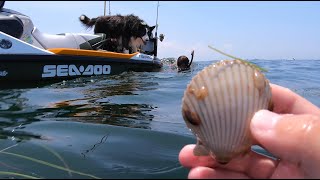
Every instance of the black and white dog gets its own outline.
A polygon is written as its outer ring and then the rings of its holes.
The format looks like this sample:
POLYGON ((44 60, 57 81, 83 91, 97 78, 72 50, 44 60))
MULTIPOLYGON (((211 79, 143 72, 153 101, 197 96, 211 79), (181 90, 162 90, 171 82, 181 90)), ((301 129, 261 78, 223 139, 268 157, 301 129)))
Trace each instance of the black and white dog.
POLYGON ((118 52, 131 53, 137 52, 140 48, 148 42, 152 36, 152 32, 156 26, 149 26, 141 19, 139 17, 132 14, 124 16, 118 14, 111 16, 98 16, 100 17, 90 19, 85 15, 81 15, 79 19, 87 28, 94 26, 94 33, 105 33, 108 39, 112 39, 113 42, 117 41, 117 47, 116 49, 106 46, 102 49, 106 50, 118 52))

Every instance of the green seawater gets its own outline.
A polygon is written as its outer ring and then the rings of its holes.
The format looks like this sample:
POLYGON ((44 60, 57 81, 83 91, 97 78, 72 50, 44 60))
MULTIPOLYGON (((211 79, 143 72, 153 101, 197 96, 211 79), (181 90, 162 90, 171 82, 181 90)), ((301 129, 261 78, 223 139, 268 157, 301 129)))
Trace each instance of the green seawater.
MULTIPOLYGON (((0 89, 0 178, 24 178, 26 174, 31 177, 44 178, 169 178, 176 178, 183 179, 187 178, 189 170, 181 166, 178 160, 178 153, 184 145, 195 143, 195 139, 184 123, 181 113, 181 101, 185 88, 193 76, 215 61, 195 61, 190 70, 178 73, 174 62, 164 60, 164 66, 162 72, 127 72, 119 75, 82 78, 51 84, 35 88, 7 89, 0 89)), ((320 82, 319 77, 320 61, 260 60, 254 60, 253 62, 268 70, 265 74, 272 83, 281 85, 289 88, 320 107, 320 82)), ((262 153, 267 153, 258 148, 256 150, 262 153)))

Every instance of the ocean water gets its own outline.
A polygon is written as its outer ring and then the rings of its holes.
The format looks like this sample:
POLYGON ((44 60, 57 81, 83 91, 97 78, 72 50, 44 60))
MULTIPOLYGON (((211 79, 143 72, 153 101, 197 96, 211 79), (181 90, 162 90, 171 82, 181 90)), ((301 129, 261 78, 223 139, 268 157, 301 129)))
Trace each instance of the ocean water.
MULTIPOLYGON (((162 72, 127 72, 119 75, 82 78, 57 83, 35 88, 11 89, 0 89, 0 178, 28 178, 32 177, 47 178, 176 178, 187 179, 188 169, 182 168, 178 160, 178 154, 182 147, 187 144, 195 143, 195 138, 186 127, 181 114, 181 101, 185 88, 193 76, 215 61, 195 61, 190 70, 178 73, 174 61, 165 58, 162 72)), ((253 62, 268 70, 265 74, 272 83, 287 87, 304 97, 320 108, 320 61, 266 60, 254 60, 253 62)))

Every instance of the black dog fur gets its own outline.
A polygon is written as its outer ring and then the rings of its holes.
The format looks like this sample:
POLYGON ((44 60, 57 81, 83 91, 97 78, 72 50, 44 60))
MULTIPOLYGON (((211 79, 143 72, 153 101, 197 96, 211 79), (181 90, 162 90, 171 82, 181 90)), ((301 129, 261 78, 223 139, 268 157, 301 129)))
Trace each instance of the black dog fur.
MULTIPOLYGON (((133 46, 141 46, 139 48, 149 40, 151 39, 152 32, 155 26, 149 26, 141 19, 139 17, 132 14, 124 16, 118 14, 111 16, 98 16, 100 17, 90 19, 85 15, 81 15, 79 19, 88 29, 94 26, 94 33, 105 33, 107 38, 117 39, 118 47, 117 45, 116 52, 124 52, 124 50, 129 50, 129 53, 134 53, 138 47, 133 46), (148 38, 144 38, 146 34, 148 34, 148 38)), ((104 46, 104 50, 114 51, 114 48, 109 48, 108 46, 104 46)))

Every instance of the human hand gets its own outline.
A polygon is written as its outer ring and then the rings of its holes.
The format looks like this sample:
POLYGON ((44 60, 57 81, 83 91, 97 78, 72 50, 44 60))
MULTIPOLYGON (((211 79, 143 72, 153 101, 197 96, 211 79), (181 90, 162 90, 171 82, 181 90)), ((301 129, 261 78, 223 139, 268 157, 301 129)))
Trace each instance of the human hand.
POLYGON ((188 178, 320 178, 320 173, 319 169, 320 165, 320 109, 305 99, 286 88, 277 85, 271 84, 272 90, 272 100, 274 104, 273 112, 266 110, 261 110, 256 113, 253 118, 250 125, 250 129, 256 144, 264 148, 279 159, 273 159, 252 151, 243 156, 240 156, 232 160, 227 165, 222 165, 218 163, 210 156, 194 156, 193 151, 195 145, 187 145, 180 151, 179 160, 184 167, 191 168, 188 178))

